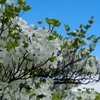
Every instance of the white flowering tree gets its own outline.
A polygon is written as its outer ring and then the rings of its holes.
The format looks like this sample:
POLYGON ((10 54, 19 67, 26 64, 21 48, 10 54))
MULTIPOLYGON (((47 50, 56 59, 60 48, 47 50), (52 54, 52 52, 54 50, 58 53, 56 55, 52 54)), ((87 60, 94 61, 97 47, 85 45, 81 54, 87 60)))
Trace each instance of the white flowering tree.
MULTIPOLYGON (((27 22, 21 18, 21 13, 25 12, 31 8, 25 4, 27 3, 22 0, 0 0, 0 100, 99 100, 100 98, 100 93, 97 92, 92 89, 88 89, 82 90, 78 89, 78 90, 75 94, 72 90, 73 88, 78 86, 82 84, 87 84, 91 82, 96 82, 100 80, 100 69, 99 60, 96 56, 92 56, 91 53, 94 49, 100 38, 100 37, 96 37, 93 35, 89 37, 86 37, 86 33, 88 29, 89 29, 93 22, 93 17, 89 20, 87 25, 80 25, 79 29, 74 31, 75 32, 70 32, 70 28, 68 25, 64 25, 67 35, 67 36, 63 38, 62 36, 58 34, 56 30, 54 30, 54 27, 58 27, 61 25, 60 24, 59 20, 46 18, 46 22, 47 22, 49 27, 48 28, 40 27, 36 27, 36 26, 32 24, 27 26, 27 22), (86 95, 86 97, 83 96, 86 95)), ((38 23, 41 24, 40 20, 38 23)))

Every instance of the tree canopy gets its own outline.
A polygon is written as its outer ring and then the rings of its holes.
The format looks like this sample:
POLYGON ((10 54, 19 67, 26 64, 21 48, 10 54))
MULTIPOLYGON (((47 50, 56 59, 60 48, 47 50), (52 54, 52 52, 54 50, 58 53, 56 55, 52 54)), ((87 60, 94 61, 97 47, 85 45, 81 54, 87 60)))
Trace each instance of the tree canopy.
MULTIPOLYGON (((86 25, 80 24, 79 29, 77 29, 73 32, 70 31, 70 29, 69 25, 65 24, 64 26, 66 33, 66 37, 64 37, 60 34, 57 33, 57 30, 55 30, 55 26, 59 28, 60 24, 61 24, 59 20, 52 18, 53 19, 47 18, 45 20, 48 25, 48 28, 42 27, 38 27, 33 24, 27 26, 27 22, 23 19, 21 18, 21 14, 31 9, 32 8, 28 5, 27 5, 25 1, 21 0, 0 0, 0 100, 99 100, 100 98, 100 93, 99 93, 92 89, 85 89, 84 91, 79 89, 78 90, 76 94, 72 91, 73 88, 78 86, 82 84, 87 84, 91 82, 98 82, 100 79, 100 61, 98 57, 94 56, 91 54, 94 50, 96 45, 100 39, 100 35, 98 38, 94 35, 88 36, 90 37, 86 37, 87 30, 90 28, 94 21, 92 16, 86 25), (86 95, 86 97, 83 96, 86 95)), ((41 20, 40 22, 39 20, 38 24, 42 24, 41 20)))

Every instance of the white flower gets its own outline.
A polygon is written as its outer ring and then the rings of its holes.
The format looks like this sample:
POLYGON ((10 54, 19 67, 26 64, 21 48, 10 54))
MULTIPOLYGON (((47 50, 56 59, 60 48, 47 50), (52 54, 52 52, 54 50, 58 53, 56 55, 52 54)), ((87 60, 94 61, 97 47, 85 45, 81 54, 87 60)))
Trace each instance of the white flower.
POLYGON ((85 44, 88 44, 89 43, 87 39, 85 37, 84 40, 85 44))
POLYGON ((20 20, 16 23, 23 29, 25 29, 27 26, 26 27, 27 23, 27 22, 20 17, 19 18, 18 20, 20 20))

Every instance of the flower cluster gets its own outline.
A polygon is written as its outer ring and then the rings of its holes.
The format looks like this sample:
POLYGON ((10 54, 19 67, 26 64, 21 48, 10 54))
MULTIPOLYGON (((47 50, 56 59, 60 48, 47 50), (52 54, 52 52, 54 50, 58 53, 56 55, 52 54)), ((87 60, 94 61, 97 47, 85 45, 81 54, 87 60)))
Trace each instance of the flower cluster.
MULTIPOLYGON (((30 9, 30 6, 27 6, 25 2, 22 0, 14 1, 16 0, 1 0, 0 3, 0 100, 78 100, 83 100, 88 99, 94 100, 94 98, 98 97, 99 93, 98 95, 95 91, 91 92, 89 90, 83 91, 78 90, 76 94, 71 90, 75 87, 76 87, 81 84, 86 83, 93 81, 98 81, 100 76, 99 74, 100 72, 100 67, 99 62, 100 62, 98 58, 90 54, 94 49, 96 44, 100 38, 100 37, 96 37, 92 36, 85 38, 86 30, 85 31, 81 25, 81 29, 73 32, 69 32, 70 29, 69 26, 65 25, 65 29, 68 33, 67 32, 68 36, 64 38, 60 35, 54 30, 53 30, 56 25, 57 28, 60 24, 60 22, 56 19, 52 19, 46 18, 46 22, 49 24, 49 28, 40 27, 36 27, 36 26, 32 24, 27 26, 27 22, 20 17, 19 16, 21 15, 19 15, 21 11, 26 11, 30 9), (91 99, 91 94, 94 95, 93 99, 91 99), (83 95, 87 95, 85 99, 83 95)), ((86 29, 89 27, 85 26, 86 29)), ((89 21, 92 22, 92 20, 89 21)))

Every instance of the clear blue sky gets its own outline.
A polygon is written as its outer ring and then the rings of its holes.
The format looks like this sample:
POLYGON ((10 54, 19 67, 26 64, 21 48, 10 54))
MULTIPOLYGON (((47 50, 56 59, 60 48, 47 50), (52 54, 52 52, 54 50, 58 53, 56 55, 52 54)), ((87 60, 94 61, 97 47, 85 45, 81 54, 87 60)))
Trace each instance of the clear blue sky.
MULTIPOLYGON (((72 31, 73 31, 78 28, 78 27, 81 23, 86 24, 87 24, 87 21, 91 18, 89 17, 94 16, 94 23, 90 29, 88 30, 87 34, 88 36, 93 34, 97 36, 99 36, 100 34, 100 29, 99 31, 100 27, 100 0, 24 0, 28 3, 27 4, 31 6, 32 8, 31 10, 27 12, 22 15, 23 19, 25 19, 28 23, 29 24, 33 24, 37 25, 37 21, 43 21, 43 25, 44 27, 48 25, 45 23, 45 19, 46 17, 59 19, 61 23, 61 26, 59 28, 55 28, 59 31, 57 32, 61 34, 64 36, 66 35, 66 31, 65 33, 63 25, 66 24, 70 25, 72 31)), ((94 50, 93 55, 99 56, 100 58, 100 47, 99 49, 100 45, 100 41, 97 46, 95 52, 94 50)))
MULTIPOLYGON (((94 23, 90 29, 88 30, 87 35, 88 36, 93 34, 97 36, 99 36, 100 34, 100 0, 24 0, 28 3, 27 4, 31 6, 32 8, 31 10, 27 12, 22 15, 23 19, 25 19, 28 23, 29 24, 35 24, 37 27, 37 21, 43 21, 43 25, 44 27, 48 25, 45 23, 45 19, 46 17, 59 19, 61 23, 61 27, 55 29, 59 30, 58 31, 58 33, 62 34, 64 36, 67 34, 65 33, 63 25, 66 24, 70 25, 72 31, 73 31, 78 28, 78 27, 81 23, 86 24, 87 24, 87 22, 91 16, 94 16, 94 23)), ((100 59, 100 42, 99 42, 96 47, 95 52, 94 50, 93 55, 95 55, 99 57, 100 59)), ((100 92, 100 83, 97 84, 92 86, 87 85, 89 86, 86 87, 91 87, 100 92)))

